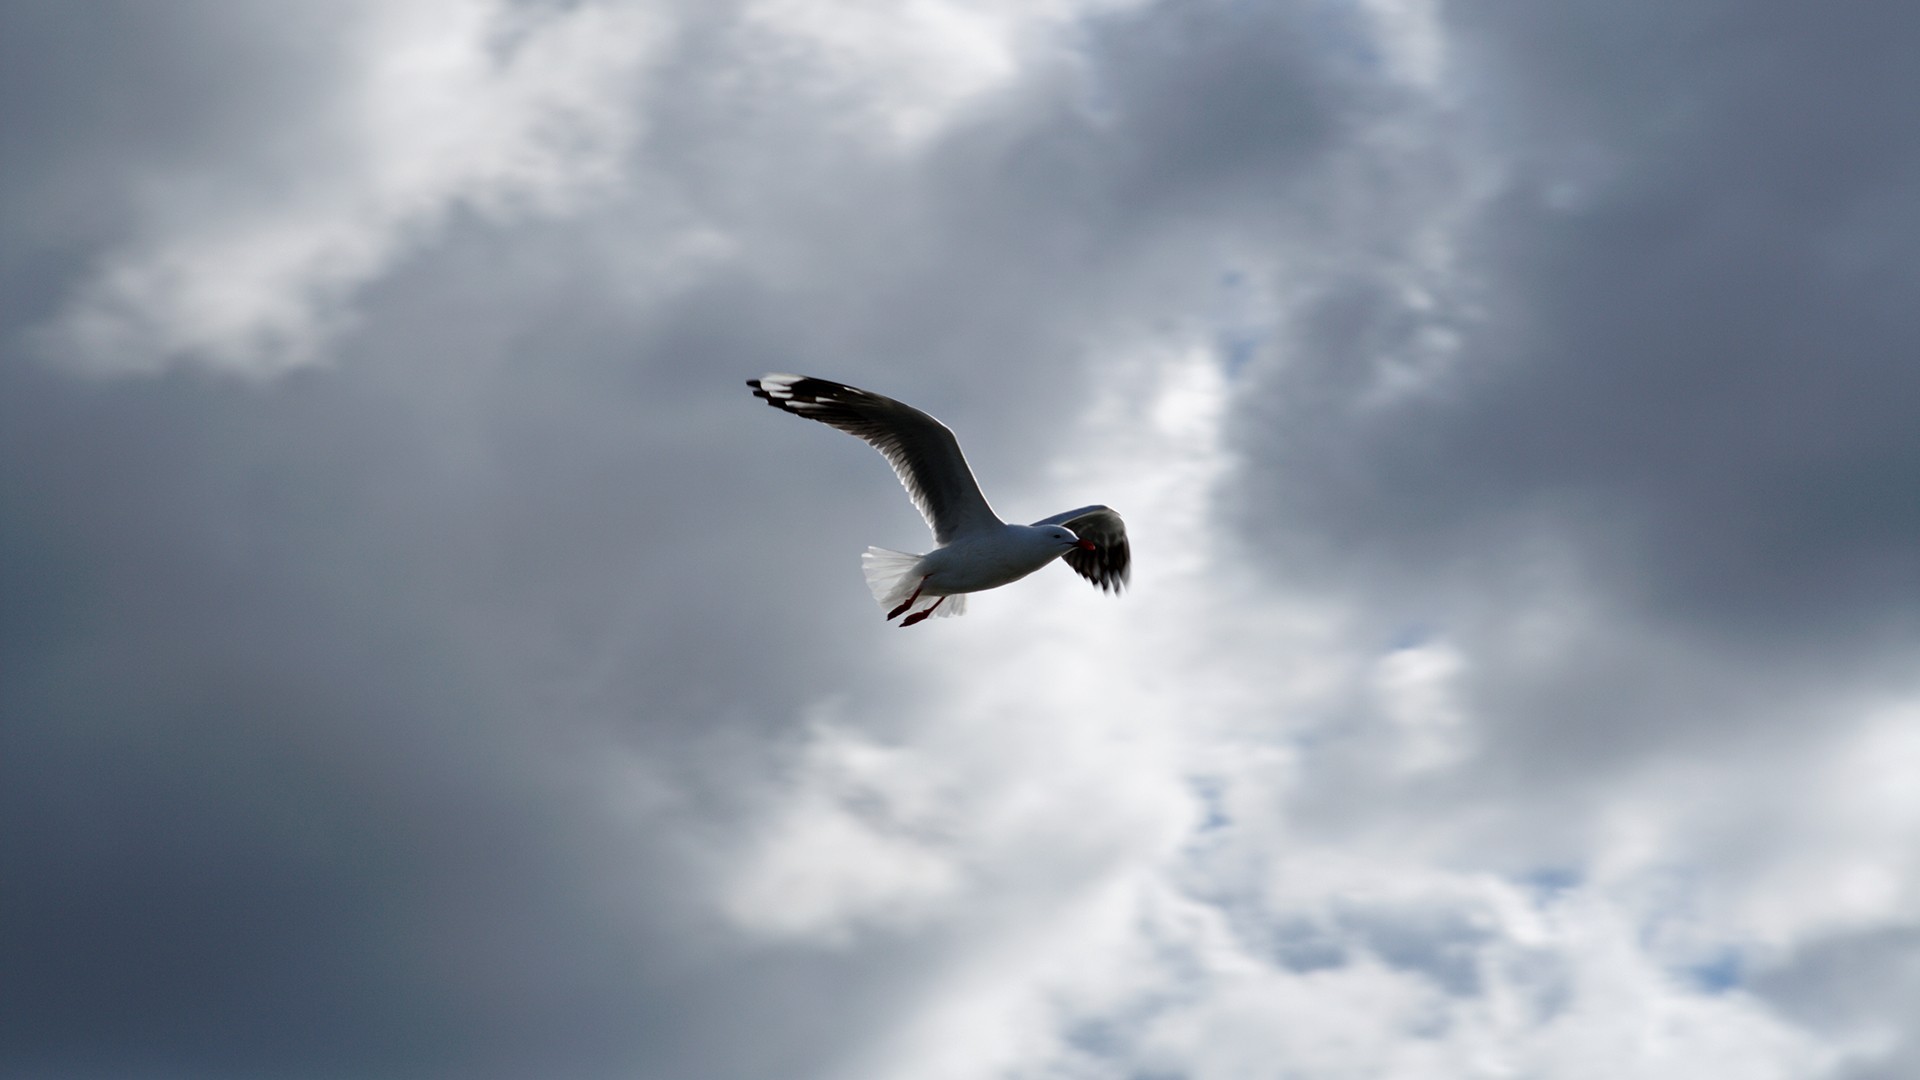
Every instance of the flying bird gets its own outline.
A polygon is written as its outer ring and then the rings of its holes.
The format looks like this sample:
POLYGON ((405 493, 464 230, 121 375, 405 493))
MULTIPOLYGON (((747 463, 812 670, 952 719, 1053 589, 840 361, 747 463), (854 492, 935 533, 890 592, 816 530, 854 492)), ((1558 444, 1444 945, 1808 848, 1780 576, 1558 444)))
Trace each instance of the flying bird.
POLYGON ((747 382, 756 396, 782 411, 829 425, 867 441, 886 458, 932 531, 936 548, 922 555, 869 547, 861 558, 868 586, 890 620, 905 615, 899 626, 915 625, 933 615, 963 615, 966 595, 1012 583, 1063 557, 1072 569, 1102 590, 1119 593, 1130 579, 1130 551, 1122 517, 1104 505, 1093 505, 1057 514, 1026 526, 1001 521, 984 498, 953 433, 935 418, 896 400, 832 381, 788 374, 769 374, 747 382))

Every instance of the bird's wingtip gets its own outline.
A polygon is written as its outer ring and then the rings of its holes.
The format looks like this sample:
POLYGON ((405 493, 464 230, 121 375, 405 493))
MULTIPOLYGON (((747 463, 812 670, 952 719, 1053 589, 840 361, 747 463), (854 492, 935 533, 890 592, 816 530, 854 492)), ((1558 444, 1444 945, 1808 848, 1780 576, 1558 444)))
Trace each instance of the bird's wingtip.
POLYGON ((792 397, 795 386, 808 381, 807 377, 783 373, 767 373, 756 379, 747 380, 748 385, 752 387, 756 396, 767 399, 771 405, 792 397))

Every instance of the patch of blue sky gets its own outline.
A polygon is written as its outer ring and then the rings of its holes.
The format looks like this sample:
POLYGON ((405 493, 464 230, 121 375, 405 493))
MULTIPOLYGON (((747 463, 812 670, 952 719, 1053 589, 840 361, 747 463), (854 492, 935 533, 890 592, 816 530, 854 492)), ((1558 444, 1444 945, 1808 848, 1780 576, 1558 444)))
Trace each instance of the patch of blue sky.
POLYGON ((1224 804, 1225 780, 1216 776, 1195 776, 1188 779, 1188 785, 1201 805, 1203 816, 1195 831, 1208 832, 1220 830, 1232 825, 1232 818, 1226 812, 1224 804))
POLYGON ((1141 1036, 1150 1029, 1155 1018, 1170 1008, 1191 999, 1192 995, 1183 995, 1152 992, 1132 998, 1116 1008, 1094 1015, 1073 1017, 1060 1030, 1062 1041, 1084 1058, 1082 1064, 1091 1064, 1101 1069, 1100 1075, 1143 1077, 1151 1074, 1116 1071, 1126 1067, 1130 1059, 1137 1057, 1141 1036))
POLYGON ((1715 952, 1706 960, 1689 965, 1682 969, 1684 975, 1691 984, 1700 990, 1709 994, 1722 994, 1741 988, 1744 982, 1745 964, 1744 957, 1737 948, 1727 947, 1715 952))
POLYGON ((1436 640, 1439 636, 1437 630, 1428 623, 1418 620, 1410 620, 1395 630, 1390 639, 1390 643, 1386 651, 1390 653, 1419 648, 1436 640))
POLYGON ((1323 55, 1350 64, 1357 73, 1377 72, 1386 66, 1387 58, 1376 42, 1372 27, 1372 18, 1363 8, 1359 0, 1323 0, 1309 8, 1306 24, 1314 42, 1325 50, 1323 55))
POLYGON ((1341 932, 1388 966, 1426 978, 1454 996, 1473 996, 1482 992, 1481 951, 1495 936, 1476 910, 1463 908, 1354 904, 1338 905, 1336 917, 1341 932))
POLYGON ((1310 922, 1296 920, 1273 925, 1269 932, 1269 955, 1275 963, 1297 974, 1340 968, 1351 962, 1352 951, 1348 943, 1336 937, 1326 929, 1310 922))
POLYGON ((1111 1060, 1122 1057, 1129 1051, 1132 1042, 1127 1029, 1116 1018, 1094 1017, 1075 1022, 1063 1032, 1064 1041, 1081 1053, 1094 1058, 1111 1060))
POLYGON ((1214 349, 1229 380, 1235 380, 1257 356, 1272 332, 1271 326, 1258 313, 1260 306, 1254 284, 1247 273, 1238 269, 1230 269, 1221 273, 1216 281, 1217 293, 1212 317, 1214 349))
POLYGON ((1543 867, 1522 875, 1517 879, 1519 884, 1526 889, 1536 906, 1547 906, 1584 884, 1584 875, 1577 869, 1565 867, 1543 867))
POLYGON ((1221 358, 1225 372, 1230 380, 1236 379, 1258 354, 1262 337, 1239 332, 1228 332, 1217 335, 1215 347, 1221 358))

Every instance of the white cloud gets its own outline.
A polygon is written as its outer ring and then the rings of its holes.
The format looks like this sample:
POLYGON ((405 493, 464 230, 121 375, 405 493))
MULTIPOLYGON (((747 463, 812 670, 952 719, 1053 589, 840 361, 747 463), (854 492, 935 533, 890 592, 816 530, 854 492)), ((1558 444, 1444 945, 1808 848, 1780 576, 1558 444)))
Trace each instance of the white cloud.
POLYGON ((1396 650, 1377 662, 1374 686, 1382 713, 1397 728, 1400 738, 1395 763, 1403 771, 1416 772, 1452 764, 1469 752, 1467 719, 1454 694, 1463 659, 1456 650, 1439 641, 1396 650))
POLYGON ((353 6, 337 13, 353 27, 341 44, 344 81, 307 106, 275 117, 276 128, 237 133, 232 155, 184 173, 151 178, 144 186, 139 234, 112 251, 41 337, 42 349, 75 369, 101 374, 152 372, 183 362, 256 377, 314 362, 351 322, 354 294, 461 208, 502 220, 528 213, 558 213, 620 179, 623 158, 637 136, 639 76, 668 29, 659 10, 597 3, 545 10, 496 0, 411 0, 353 6))
POLYGON ((1092 14, 1139 6, 1142 0, 992 0, 912 0, 889 4, 851 4, 822 0, 750 0, 741 11, 755 51, 777 66, 784 93, 804 95, 853 135, 890 149, 911 150, 922 146, 980 96, 1014 81, 1036 53, 1062 47, 1062 38, 1076 21, 1092 14))
POLYGON ((1361 6, 1373 23, 1376 46, 1383 53, 1390 74, 1428 92, 1444 92, 1447 57, 1447 44, 1438 5, 1432 0, 1362 0, 1361 6))
POLYGON ((951 850, 953 792, 945 791, 945 778, 918 752, 881 746, 817 719, 792 782, 726 885, 722 908, 740 927, 760 934, 830 944, 843 943, 856 928, 914 925, 960 889, 962 870, 951 850))

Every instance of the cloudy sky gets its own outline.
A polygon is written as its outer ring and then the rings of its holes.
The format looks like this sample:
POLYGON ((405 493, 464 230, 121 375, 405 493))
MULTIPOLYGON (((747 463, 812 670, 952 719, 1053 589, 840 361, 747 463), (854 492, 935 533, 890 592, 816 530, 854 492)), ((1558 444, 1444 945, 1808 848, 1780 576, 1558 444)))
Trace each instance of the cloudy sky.
POLYGON ((0 1076, 609 1080, 1216 1080, 1479 1077, 1895 1080, 1920 1071, 1920 615, 1920 13, 1895 0, 1628 0, 1581 4, 1507 0, 174 0, 10 0, 0 7, 0 1025, 0 1076), (1100 500, 1130 522, 1136 587, 1114 600, 1057 568, 905 633, 882 623, 856 561, 865 544, 922 550, 926 532, 877 454, 760 406, 741 381, 771 370, 835 377, 919 404, 956 428, 998 510, 1017 521, 1100 500))

